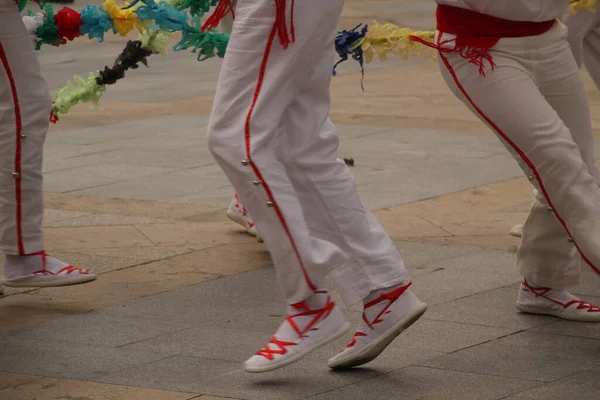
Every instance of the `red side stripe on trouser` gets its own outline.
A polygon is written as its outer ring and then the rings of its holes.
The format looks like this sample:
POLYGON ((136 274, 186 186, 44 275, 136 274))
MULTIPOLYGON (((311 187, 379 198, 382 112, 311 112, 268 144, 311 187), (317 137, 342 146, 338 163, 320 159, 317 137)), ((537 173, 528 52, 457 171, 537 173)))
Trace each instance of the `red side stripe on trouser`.
POLYGON ((11 89, 15 116, 15 127, 16 139, 14 164, 14 171, 18 174, 15 178, 16 223, 19 254, 23 255, 25 253, 22 234, 22 210, 21 187, 21 153, 22 119, 17 90, 13 74, 9 64, 7 56, 1 43, 0 44, 0 58, 7 75, 11 89))
MULTIPOLYGON (((520 157, 523 161, 531 170, 533 175, 538 183, 539 188, 556 217, 570 238, 572 236, 563 218, 556 211, 544 185, 540 175, 532 161, 526 155, 474 102, 460 82, 453 68, 447 58, 442 51, 438 51, 439 56, 442 61, 451 75, 457 87, 476 111, 493 129, 500 136, 507 142, 520 157)), ((574 243, 576 247, 583 259, 596 273, 600 274, 600 269, 593 265, 589 260, 582 252, 578 245, 574 243)), ((440 46, 443 33, 439 32, 438 36, 437 45, 440 46)))
POLYGON ((251 154, 251 123, 254 110, 261 92, 265 77, 268 61, 276 34, 278 25, 274 24, 269 36, 260 69, 259 76, 252 103, 246 118, 245 125, 245 135, 246 157, 258 180, 263 181, 262 185, 268 197, 274 204, 274 209, 290 242, 298 262, 302 270, 305 280, 312 291, 315 292, 317 289, 309 277, 302 258, 284 217, 278 205, 268 184, 265 180, 261 172, 253 160, 251 154))

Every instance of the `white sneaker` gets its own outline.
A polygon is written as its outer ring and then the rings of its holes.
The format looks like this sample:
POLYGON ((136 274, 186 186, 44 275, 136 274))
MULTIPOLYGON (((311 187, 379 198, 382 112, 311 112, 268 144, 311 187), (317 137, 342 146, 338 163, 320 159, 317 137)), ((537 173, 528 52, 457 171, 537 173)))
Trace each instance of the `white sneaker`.
POLYGON ((3 286, 16 288, 23 287, 55 287, 80 284, 89 282, 96 279, 96 275, 91 273, 89 269, 78 268, 46 255, 45 251, 42 251, 22 257, 28 259, 23 261, 23 266, 20 265, 21 261, 15 262, 7 261, 4 268, 5 275, 0 281, 3 286), (20 276, 18 272, 22 269, 31 271, 20 276), (6 274, 10 268, 10 275, 6 274))
POLYGON ((522 237, 523 229, 524 224, 518 224, 514 226, 509 230, 509 234, 512 236, 518 237, 522 237))
POLYGON ((258 242, 263 242, 262 238, 257 233, 255 225, 253 221, 249 215, 244 205, 241 203, 237 194, 235 194, 232 199, 228 208, 227 212, 227 216, 233 221, 244 227, 249 234, 257 238, 258 242))
POLYGON ((518 310, 524 313, 549 315, 573 321, 588 322, 600 322, 600 307, 591 304, 581 300, 566 291, 556 290, 550 288, 538 287, 524 280, 521 285, 516 306, 518 310))
POLYGON ((370 362, 382 353, 385 349, 396 337, 420 318, 426 311, 427 305, 423 303, 408 289, 411 285, 410 283, 385 293, 381 293, 378 297, 365 303, 362 322, 357 329, 352 340, 343 351, 329 360, 328 365, 331 369, 351 368, 370 362))
POLYGON ((306 301, 290 306, 286 318, 269 343, 245 362, 244 367, 247 372, 257 373, 270 371, 287 365, 297 361, 320 347, 340 337, 349 330, 350 324, 346 322, 343 313, 332 301, 327 292, 318 292, 327 296, 324 308, 318 309, 310 309, 306 301))

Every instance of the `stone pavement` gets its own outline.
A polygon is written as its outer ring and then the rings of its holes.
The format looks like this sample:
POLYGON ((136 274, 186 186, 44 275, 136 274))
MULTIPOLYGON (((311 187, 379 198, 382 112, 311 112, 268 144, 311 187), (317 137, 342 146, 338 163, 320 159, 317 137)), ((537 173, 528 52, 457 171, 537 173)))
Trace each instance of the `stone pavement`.
MULTIPOLYGON (((332 117, 341 131, 341 156, 355 158, 354 174, 362 197, 398 245, 413 276, 415 292, 431 306, 427 313, 377 360, 363 368, 343 373, 328 372, 325 361, 343 347, 347 337, 287 368, 259 376, 241 372, 241 362, 265 343, 282 319, 284 310, 266 248, 241 231, 223 215, 233 191, 204 146, 204 132, 220 64, 218 60, 196 63, 193 54, 179 53, 150 57, 150 68, 131 71, 123 81, 109 88, 98 110, 80 105, 51 129, 46 150, 46 248, 57 256, 96 270, 102 275, 92 284, 58 289, 10 290, 0 301, 0 400, 82 400, 349 399, 467 399, 596 400, 600 397, 600 326, 518 314, 514 308, 519 277, 515 270, 514 252, 519 241, 506 233, 511 226, 524 220, 532 188, 495 138, 449 93, 431 60, 425 56, 368 65, 363 94, 357 66, 349 62, 334 79, 332 117)), ((114 61, 125 40, 111 37, 103 45, 81 40, 62 48, 47 48, 40 52, 45 74, 54 91, 75 74, 84 75, 114 61)), ((347 0, 342 26, 346 28, 375 19, 425 30, 433 27, 432 3, 419 0, 347 0)), ((575 292, 600 304, 600 282, 588 272, 575 292)), ((600 96, 587 77, 596 133, 600 133, 600 96)), ((354 307, 346 311, 353 323, 360 319, 360 310, 354 307)))

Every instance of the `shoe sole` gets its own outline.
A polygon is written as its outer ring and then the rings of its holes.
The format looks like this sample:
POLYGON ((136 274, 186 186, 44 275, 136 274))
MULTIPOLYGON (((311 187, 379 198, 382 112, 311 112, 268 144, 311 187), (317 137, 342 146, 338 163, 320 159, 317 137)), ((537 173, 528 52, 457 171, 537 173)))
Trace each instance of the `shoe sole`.
POLYGON ((229 219, 245 228, 247 233, 252 236, 256 238, 259 243, 263 243, 263 239, 255 232, 250 230, 245 220, 237 215, 228 213, 226 213, 229 219))
POLYGON ((509 231, 509 233, 511 236, 521 238, 522 236, 523 227, 521 226, 514 226, 516 227, 512 227, 509 231))
POLYGON ((336 333, 303 352, 282 361, 278 363, 271 364, 267 366, 254 368, 250 367, 244 366, 245 371, 252 373, 262 373, 267 372, 284 367, 297 361, 306 356, 325 345, 339 338, 345 334, 350 330, 351 325, 347 322, 345 322, 342 328, 336 332, 336 333))
POLYGON ((427 310, 427 304, 423 303, 419 303, 402 319, 392 327, 387 335, 383 335, 368 345, 358 353, 329 363, 329 368, 333 370, 353 368, 367 363, 373 360, 379 356, 395 338, 417 321, 427 310))
POLYGON ((559 318, 571 321, 582 322, 600 322, 600 315, 587 317, 575 314, 570 314, 566 313, 556 310, 547 309, 534 307, 524 306, 517 303, 516 307, 518 311, 529 314, 553 316, 559 318))
POLYGON ((98 278, 94 275, 87 275, 85 276, 70 277, 57 279, 57 278, 44 280, 43 277, 28 278, 22 278, 14 280, 1 280, 0 284, 6 287, 17 288, 36 288, 53 287, 72 286, 91 282, 98 278))

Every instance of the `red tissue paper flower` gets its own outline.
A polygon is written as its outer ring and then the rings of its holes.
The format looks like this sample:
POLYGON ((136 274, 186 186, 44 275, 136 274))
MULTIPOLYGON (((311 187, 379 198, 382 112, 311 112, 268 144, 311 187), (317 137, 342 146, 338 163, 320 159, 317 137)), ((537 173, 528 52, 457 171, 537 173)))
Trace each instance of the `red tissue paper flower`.
POLYGON ((58 29, 57 34, 61 39, 61 44, 65 44, 68 40, 72 40, 80 36, 80 28, 83 23, 81 16, 77 11, 67 7, 63 7, 54 15, 54 22, 58 29))

